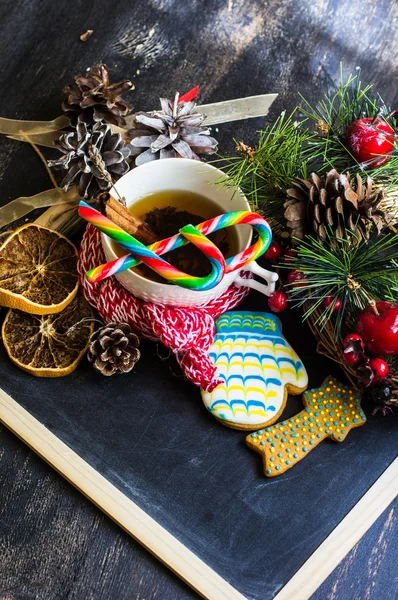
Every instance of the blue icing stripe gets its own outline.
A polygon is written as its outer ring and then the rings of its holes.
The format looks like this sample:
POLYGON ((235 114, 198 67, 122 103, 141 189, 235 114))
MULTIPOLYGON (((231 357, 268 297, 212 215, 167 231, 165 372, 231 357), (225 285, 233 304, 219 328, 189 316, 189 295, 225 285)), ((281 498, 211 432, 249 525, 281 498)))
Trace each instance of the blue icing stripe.
POLYGON ((233 374, 228 376, 220 375, 220 378, 228 385, 234 380, 238 380, 244 387, 246 383, 253 381, 265 382, 267 386, 269 383, 276 382, 276 380, 265 379, 262 375, 249 375, 243 376, 239 374, 233 374))
POLYGON ((216 327, 217 331, 224 331, 227 329, 230 331, 236 331, 240 333, 245 332, 249 333, 255 330, 260 330, 267 333, 270 331, 275 335, 281 335, 280 325, 278 319, 272 313, 259 313, 253 314, 249 312, 243 311, 241 312, 229 312, 225 313, 216 320, 216 327))
POLYGON ((266 380, 265 378, 265 383, 267 386, 272 383, 274 385, 278 387, 282 386, 282 382, 280 380, 273 378, 267 378, 266 380))
POLYGON ((253 358, 258 360, 260 357, 262 360, 263 356, 261 355, 259 355, 259 353, 250 352, 246 352, 245 354, 245 358, 253 358))
POLYGON ((251 407, 258 409, 258 408, 262 409, 265 413, 269 410, 275 410, 274 406, 267 409, 266 405, 263 402, 255 400, 250 400, 246 402, 240 399, 234 399, 229 402, 226 400, 218 400, 212 403, 212 405, 207 409, 211 412, 217 411, 224 408, 228 408, 234 414, 234 407, 239 406, 243 407, 246 411, 249 416, 251 407))
POLYGON ((262 355, 257 354, 257 358, 261 358, 261 361, 266 360, 270 360, 276 363, 277 363, 277 359, 274 355, 266 354, 260 354, 262 355))

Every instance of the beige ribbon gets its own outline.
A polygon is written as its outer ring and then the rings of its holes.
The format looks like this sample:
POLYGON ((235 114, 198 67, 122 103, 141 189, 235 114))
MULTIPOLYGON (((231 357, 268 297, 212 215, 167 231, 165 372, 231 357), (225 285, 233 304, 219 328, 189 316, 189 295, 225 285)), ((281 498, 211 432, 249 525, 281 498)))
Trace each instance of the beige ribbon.
POLYGON ((3 118, 0 117, 0 134, 11 135, 9 136, 18 135, 22 132, 29 135, 44 134, 50 132, 59 131, 70 124, 67 117, 61 116, 51 121, 38 121, 18 120, 3 118))
POLYGON ((79 219, 77 208, 80 200, 80 196, 75 185, 66 192, 61 191, 63 190, 48 190, 48 192, 55 192, 57 197, 52 206, 35 220, 35 223, 63 233, 65 235, 71 232, 79 219))
POLYGON ((6 205, 0 208, 0 229, 11 223, 23 217, 35 209, 44 208, 51 206, 61 198, 58 190, 54 188, 44 191, 30 197, 20 197, 10 202, 6 205))
MULTIPOLYGON (((29 139, 37 146, 42 146, 50 148, 54 148, 54 142, 59 139, 62 132, 58 130, 59 131, 55 131, 39 134, 29 135, 29 139)), ((10 139, 26 142, 26 138, 20 134, 6 136, 10 139)))

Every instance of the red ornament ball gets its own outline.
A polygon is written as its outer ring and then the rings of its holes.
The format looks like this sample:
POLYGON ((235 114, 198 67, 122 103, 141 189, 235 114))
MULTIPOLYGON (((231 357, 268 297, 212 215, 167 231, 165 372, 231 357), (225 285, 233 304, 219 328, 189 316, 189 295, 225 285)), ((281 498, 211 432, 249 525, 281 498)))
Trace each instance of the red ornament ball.
POLYGON ((388 302, 376 302, 375 306, 378 314, 377 315, 371 306, 366 307, 359 315, 357 321, 357 331, 362 338, 365 345, 366 350, 370 353, 377 356, 392 355, 398 354, 398 306, 388 302))
POLYGON ((333 296, 326 296, 323 302, 323 306, 327 309, 330 305, 334 304, 332 311, 333 312, 337 312, 341 309, 342 303, 340 299, 335 299, 335 297, 333 296))
POLYGON ((372 369, 374 376, 372 382, 373 383, 379 382, 387 376, 389 372, 389 367, 387 363, 381 358, 372 358, 369 363, 369 367, 372 369))
POLYGON ((391 157, 391 153, 394 147, 394 131, 390 125, 385 121, 379 118, 374 119, 370 117, 357 120, 348 127, 346 134, 346 143, 348 148, 359 163, 369 163, 370 168, 376 168, 386 163, 391 157))
POLYGON ((301 287, 306 285, 305 281, 302 281, 307 279, 305 274, 301 272, 296 270, 293 270, 288 273, 287 279, 289 284, 294 284, 294 287, 301 287))
POLYGON ((281 312, 285 310, 287 306, 287 297, 285 293, 281 291, 275 291, 269 296, 268 301, 269 309, 276 313, 281 312))
POLYGON ((275 241, 272 241, 268 249, 265 253, 264 255, 266 259, 271 261, 273 262, 277 260, 280 257, 281 253, 281 247, 278 241, 274 240, 275 241))

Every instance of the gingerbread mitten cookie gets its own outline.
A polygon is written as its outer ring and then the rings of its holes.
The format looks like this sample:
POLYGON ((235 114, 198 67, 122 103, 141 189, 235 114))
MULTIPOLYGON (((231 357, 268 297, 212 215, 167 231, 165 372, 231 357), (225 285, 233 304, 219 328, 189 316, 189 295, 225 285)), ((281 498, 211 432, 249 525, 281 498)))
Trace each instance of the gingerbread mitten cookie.
POLYGON ((202 391, 202 398, 207 409, 225 425, 238 429, 252 430, 275 422, 284 409, 288 394, 300 394, 307 388, 308 378, 304 365, 282 334, 281 325, 275 314, 242 312, 226 312, 216 320, 216 336, 208 354, 217 368, 217 375, 224 382, 211 392, 202 391))

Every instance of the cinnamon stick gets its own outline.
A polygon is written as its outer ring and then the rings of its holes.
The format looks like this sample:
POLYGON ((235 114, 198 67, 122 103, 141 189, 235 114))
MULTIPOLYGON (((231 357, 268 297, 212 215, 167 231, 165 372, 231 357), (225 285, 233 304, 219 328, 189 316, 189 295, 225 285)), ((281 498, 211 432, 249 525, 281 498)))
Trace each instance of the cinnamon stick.
POLYGON ((151 228, 144 222, 129 212, 118 200, 108 193, 101 194, 100 201, 104 207, 106 216, 125 231, 136 238, 139 241, 145 245, 149 245, 158 240, 158 238, 151 228))

